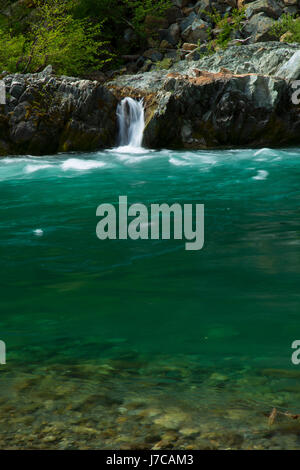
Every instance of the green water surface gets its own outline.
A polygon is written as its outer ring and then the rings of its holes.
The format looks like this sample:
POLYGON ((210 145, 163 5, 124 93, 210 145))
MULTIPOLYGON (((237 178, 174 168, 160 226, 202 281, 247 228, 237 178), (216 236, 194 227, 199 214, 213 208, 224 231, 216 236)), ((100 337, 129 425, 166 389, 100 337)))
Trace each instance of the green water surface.
POLYGON ((31 361, 46 360, 48 348, 51 355, 62 354, 89 359, 100 354, 103 341, 123 342, 139 351, 192 354, 202 354, 204 363, 220 363, 229 357, 234 361, 281 368, 291 368, 291 342, 300 337, 300 255, 299 190, 300 162, 298 149, 280 150, 248 150, 181 152, 166 151, 131 154, 110 151, 92 154, 64 154, 57 157, 35 158, 3 158, 0 162, 1 315, 0 320, 0 336, 7 344, 7 361, 13 360, 16 351, 32 351, 31 361), (181 240, 116 240, 100 241, 96 236, 96 209, 99 204, 107 202, 117 205, 119 195, 127 195, 129 203, 141 202, 148 206, 152 203, 205 203, 205 245, 201 251, 186 251, 181 240), (43 236, 34 233, 38 229, 43 229, 43 236), (68 349, 74 340, 77 347, 68 349))

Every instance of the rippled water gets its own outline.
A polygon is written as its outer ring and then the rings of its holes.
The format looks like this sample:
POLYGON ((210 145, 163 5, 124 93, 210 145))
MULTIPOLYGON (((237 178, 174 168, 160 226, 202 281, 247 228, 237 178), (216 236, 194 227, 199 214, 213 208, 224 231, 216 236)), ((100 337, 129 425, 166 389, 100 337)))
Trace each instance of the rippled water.
MULTIPOLYGON (((14 407, 22 414, 20 398, 26 396, 28 406, 37 405, 36 416, 30 425, 23 425, 25 436, 20 447, 30 447, 27 432, 32 434, 40 419, 48 381, 53 377, 53 387, 59 382, 61 373, 66 388, 61 396, 62 406, 75 402, 86 383, 93 394, 99 385, 99 367, 107 367, 112 393, 119 395, 117 405, 103 405, 102 413, 117 413, 107 418, 106 426, 119 415, 128 423, 136 423, 136 415, 126 415, 124 401, 127 390, 131 398, 137 383, 144 383, 145 404, 157 394, 161 404, 165 393, 173 397, 172 408, 190 414, 188 423, 206 410, 204 422, 212 421, 212 429, 240 429, 241 436, 265 426, 266 417, 274 405, 283 410, 300 411, 300 367, 291 364, 291 341, 300 338, 300 263, 299 184, 300 170, 299 149, 208 151, 140 151, 136 153, 125 149, 85 154, 66 154, 44 157, 1 158, 0 163, 1 314, 0 337, 7 345, 7 366, 0 366, 3 392, 9 392, 14 407), (205 203, 205 247, 199 252, 184 251, 184 240, 121 240, 99 241, 96 236, 96 208, 101 202, 117 204, 119 195, 128 195, 128 203, 205 203), (240 407, 251 414, 238 416, 237 421, 220 421, 222 405, 227 409, 240 407), (74 376, 65 378, 66 370, 76 366, 85 370, 75 374, 78 391, 72 389, 74 376), (21 378, 27 381, 37 379, 33 388, 15 388, 21 378), (89 376, 85 369, 94 366, 89 376)), ((108 447, 117 443, 117 436, 83 444, 75 431, 72 439, 63 437, 45 447, 76 447, 76 440, 88 447, 108 447)), ((197 448, 201 446, 195 437, 180 432, 187 427, 178 419, 179 424, 170 428, 197 448)), ((292 428, 285 448, 298 447, 298 429, 292 428)), ((169 428, 159 413, 152 423, 155 431, 169 428)), ((131 436, 132 429, 124 425, 118 434, 131 436)), ((252 445, 267 447, 268 437, 260 434, 261 442, 252 445)), ((151 443, 141 440, 139 445, 149 447, 158 443, 153 439, 151 443)), ((83 407, 80 419, 91 419, 83 407)), ((9 446, 15 445, 15 435, 12 429, 9 446)), ((50 409, 47 420, 51 421, 56 412, 50 409)), ((239 445, 220 443, 221 448, 239 445)), ((277 431, 283 443, 279 424, 277 431)), ((29 413, 24 404, 24 415, 29 413)))

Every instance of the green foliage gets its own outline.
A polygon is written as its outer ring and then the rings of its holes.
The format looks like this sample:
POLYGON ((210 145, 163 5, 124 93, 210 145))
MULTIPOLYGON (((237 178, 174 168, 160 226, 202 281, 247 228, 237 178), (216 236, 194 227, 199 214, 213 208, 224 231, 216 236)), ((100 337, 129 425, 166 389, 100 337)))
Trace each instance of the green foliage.
POLYGON ((23 21, 29 13, 30 9, 26 3, 14 2, 11 0, 0 0, 0 28, 9 30, 13 35, 20 33, 24 33, 27 28, 26 22, 23 21))
POLYGON ((43 69, 47 64, 52 64, 57 74, 79 75, 94 69, 99 69, 113 58, 115 65, 121 65, 123 55, 139 51, 149 33, 149 21, 145 21, 147 16, 158 21, 154 25, 155 34, 165 11, 172 6, 172 0, 21 0, 0 0, 0 36, 1 40, 0 61, 0 68, 15 72, 37 72, 43 69), (135 31, 130 38, 124 41, 124 32, 129 27, 135 31), (118 52, 118 58, 113 52, 118 52))
POLYGON ((115 26, 119 24, 128 25, 132 26, 136 32, 143 36, 144 34, 144 21, 147 15, 151 15, 161 17, 166 10, 172 6, 171 0, 76 0, 74 8, 74 16, 78 18, 84 18, 88 16, 94 18, 105 20, 104 35, 111 36, 111 33, 116 33, 115 26))
POLYGON ((289 14, 285 14, 280 17, 280 19, 276 21, 271 30, 271 31, 275 36, 278 40, 284 33, 291 33, 286 35, 285 42, 293 43, 300 42, 300 18, 289 14))
POLYGON ((149 33, 145 20, 147 15, 160 19, 165 11, 172 5, 171 0, 74 0, 73 16, 77 19, 90 18, 94 21, 99 21, 103 23, 102 34, 101 36, 103 40, 109 41, 109 49, 115 52, 113 62, 114 66, 120 67, 122 63, 121 56, 134 52, 142 46, 149 33), (128 27, 135 31, 130 40, 124 41, 124 32, 128 27))
POLYGON ((112 37, 116 32, 115 27, 124 21, 124 17, 126 16, 125 5, 121 0, 75 0, 72 11, 74 18, 81 19, 91 18, 91 19, 99 21, 99 20, 104 24, 103 35, 107 37, 112 37))
POLYGON ((18 61, 22 56, 24 49, 25 42, 25 38, 23 35, 13 36, 11 31, 5 30, 0 28, 0 45, 1 43, 0 52, 0 71, 5 70, 9 71, 13 73, 17 72, 17 65, 18 61))
POLYGON ((73 1, 49 0, 45 2, 38 0, 36 4, 35 16, 25 41, 23 35, 11 36, 3 34, 2 49, 10 48, 15 53, 9 58, 7 53, 0 58, 0 65, 10 71, 33 72, 39 71, 47 65, 52 64, 57 74, 78 75, 87 69, 100 68, 108 58, 108 53, 105 49, 105 44, 100 39, 102 23, 93 24, 85 19, 74 19, 70 11, 73 5, 73 1), (106 58, 99 59, 100 55, 106 58))
MULTIPOLYGON (((204 12, 211 20, 215 24, 215 28, 219 29, 220 31, 215 39, 215 44, 221 48, 226 48, 229 42, 232 38, 233 34, 240 30, 244 20, 245 20, 245 9, 243 8, 241 9, 233 9, 232 14, 227 13, 223 16, 215 9, 212 10, 212 12, 204 12)), ((212 32, 210 28, 209 32, 210 40, 212 40, 212 32)))
POLYGON ((131 8, 132 19, 132 23, 134 26, 136 31, 142 34, 144 33, 143 24, 145 19, 147 15, 151 15, 161 17, 166 10, 172 6, 172 2, 169 0, 123 0, 127 7, 131 8))
POLYGON ((79 20, 73 18, 70 12, 70 8, 74 5, 72 1, 64 2, 57 0, 51 0, 46 3, 39 2, 36 13, 37 17, 31 31, 32 37, 29 52, 30 70, 35 70, 50 63, 53 65, 57 73, 74 74, 79 74, 87 68, 101 67, 103 61, 99 60, 98 55, 107 52, 102 50, 104 43, 95 39, 101 35, 101 24, 94 25, 85 19, 79 20))
POLYGON ((172 66, 173 62, 171 58, 164 58, 163 60, 156 62, 155 67, 159 70, 164 70, 168 69, 172 66))

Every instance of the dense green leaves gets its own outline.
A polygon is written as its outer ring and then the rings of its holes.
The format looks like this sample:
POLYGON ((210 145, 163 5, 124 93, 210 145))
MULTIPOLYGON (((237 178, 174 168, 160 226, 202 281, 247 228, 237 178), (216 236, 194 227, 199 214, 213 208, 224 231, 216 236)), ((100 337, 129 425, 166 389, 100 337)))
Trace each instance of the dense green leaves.
POLYGON ((162 16, 165 11, 172 6, 172 2, 169 0, 123 0, 127 7, 131 9, 132 23, 138 33, 143 34, 143 23, 147 15, 151 15, 162 16))
POLYGON ((102 23, 92 24, 88 19, 74 19, 71 13, 72 1, 64 2, 57 0, 50 0, 45 3, 41 1, 36 2, 36 8, 26 38, 21 34, 12 36, 12 32, 4 29, 0 29, 1 42, 0 67, 10 71, 31 72, 39 71, 47 65, 51 63, 57 73, 73 75, 82 73, 86 69, 100 68, 105 60, 109 60, 109 55, 105 48, 104 42, 100 40, 102 29, 102 23))
POLYGON ((5 70, 12 72, 18 72, 18 62, 23 55, 24 48, 25 42, 25 38, 21 33, 17 36, 13 36, 10 30, 4 30, 0 28, 0 45, 1 43, 0 52, 0 71, 5 70))
POLYGON ((0 11, 0 71, 4 69, 13 72, 34 72, 39 71, 48 64, 52 64, 57 74, 79 75, 86 71, 94 69, 99 69, 117 53, 122 54, 143 42, 145 18, 148 14, 158 16, 162 15, 166 9, 171 6, 171 0, 25 0, 21 2, 15 2, 11 0, 1 0, 0 11), (124 30, 130 26, 137 35, 135 42, 125 44, 123 38, 124 30))
POLYGON ((300 43, 300 17, 295 18, 294 16, 288 14, 284 14, 273 26, 272 31, 278 40, 284 33, 285 35, 284 41, 291 43, 296 42, 300 43))

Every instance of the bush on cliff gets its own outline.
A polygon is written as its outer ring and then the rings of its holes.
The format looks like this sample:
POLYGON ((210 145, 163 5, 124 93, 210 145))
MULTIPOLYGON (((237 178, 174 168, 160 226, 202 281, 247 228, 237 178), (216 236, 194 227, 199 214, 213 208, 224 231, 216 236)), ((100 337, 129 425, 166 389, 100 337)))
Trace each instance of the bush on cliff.
POLYGON ((212 29, 209 29, 209 39, 208 50, 213 51, 214 47, 218 46, 222 49, 227 47, 230 40, 234 39, 236 33, 242 29, 245 18, 245 8, 235 9, 234 8, 230 14, 228 12, 223 15, 214 8, 212 8, 212 11, 202 11, 202 13, 209 17, 212 24, 214 24, 214 29, 217 29, 219 31, 215 39, 213 39, 212 29))
POLYGON ((278 40, 281 36, 285 34, 284 42, 293 43, 300 42, 300 17, 294 17, 293 15, 285 14, 274 24, 272 31, 278 40))

